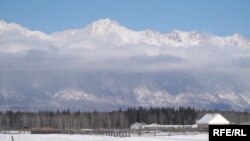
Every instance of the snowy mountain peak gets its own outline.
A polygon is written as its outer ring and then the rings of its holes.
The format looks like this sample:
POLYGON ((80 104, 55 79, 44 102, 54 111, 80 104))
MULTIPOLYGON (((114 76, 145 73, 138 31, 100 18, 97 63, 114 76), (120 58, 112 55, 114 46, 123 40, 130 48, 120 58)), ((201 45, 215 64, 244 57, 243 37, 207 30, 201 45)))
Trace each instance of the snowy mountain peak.
POLYGON ((233 47, 246 48, 250 48, 250 40, 243 36, 237 33, 236 33, 231 36, 222 37, 218 36, 212 36, 209 41, 209 43, 215 46, 224 47, 233 47))
POLYGON ((115 32, 119 32, 127 28, 123 27, 120 25, 115 21, 113 21, 109 19, 102 19, 94 22, 93 22, 87 26, 87 30, 88 30, 93 34, 100 35, 104 36, 105 35, 111 34, 115 32))
POLYGON ((113 20, 107 18, 105 19, 101 19, 93 22, 89 25, 98 26, 106 26, 115 25, 120 26, 119 23, 113 20))
POLYGON ((176 46, 185 46, 183 47, 197 46, 205 43, 207 39, 207 37, 203 34, 197 31, 192 31, 188 32, 177 30, 176 29, 166 34, 167 38, 170 42, 176 42, 174 43, 178 45, 176 46))
POLYGON ((204 40, 205 37, 206 36, 201 33, 197 31, 193 31, 187 32, 175 29, 166 35, 170 36, 168 37, 173 36, 182 38, 186 38, 190 40, 204 40))
POLYGON ((111 43, 113 43, 116 45, 132 44, 140 42, 139 40, 140 40, 138 36, 139 36, 137 32, 135 31, 133 31, 125 27, 120 25, 118 22, 108 19, 103 19, 94 22, 88 25, 86 28, 89 33, 91 37, 96 39, 111 43))

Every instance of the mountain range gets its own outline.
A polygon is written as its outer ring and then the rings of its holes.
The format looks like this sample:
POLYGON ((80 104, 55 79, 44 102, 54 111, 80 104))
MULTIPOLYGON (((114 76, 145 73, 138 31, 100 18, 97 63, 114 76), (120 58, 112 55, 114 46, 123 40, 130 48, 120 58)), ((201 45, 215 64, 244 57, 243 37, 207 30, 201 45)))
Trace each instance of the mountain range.
POLYGON ((195 31, 187 31, 174 30, 167 33, 162 33, 147 29, 143 31, 135 31, 121 25, 117 22, 109 19, 102 19, 89 24, 85 28, 73 29, 48 34, 38 31, 34 31, 14 23, 8 23, 2 20, 0 22, 0 110, 16 109, 27 110, 52 109, 64 109, 69 108, 73 110, 110 110, 135 106, 152 107, 171 106, 169 107, 185 106, 189 106, 201 109, 211 109, 250 110, 250 41, 248 38, 236 33, 231 36, 218 36, 207 33, 195 31))

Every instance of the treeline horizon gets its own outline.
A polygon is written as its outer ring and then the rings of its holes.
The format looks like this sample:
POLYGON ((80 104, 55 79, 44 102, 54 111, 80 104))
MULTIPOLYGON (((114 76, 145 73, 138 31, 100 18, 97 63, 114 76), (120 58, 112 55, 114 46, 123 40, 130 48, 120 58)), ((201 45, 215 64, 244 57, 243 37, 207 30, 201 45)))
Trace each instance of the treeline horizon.
POLYGON ((220 110, 216 109, 212 110, 207 110, 205 109, 201 110, 189 107, 181 107, 177 108, 169 107, 152 107, 148 108, 140 107, 131 107, 124 110, 120 109, 111 111, 107 111, 99 112, 95 110, 91 112, 81 111, 75 111, 71 112, 69 109, 65 110, 44 110, 31 112, 29 111, 16 111, 8 110, 4 112, 0 112, 0 129, 12 129, 35 128, 53 128, 66 130, 69 129, 126 129, 130 128, 130 125, 136 122, 143 122, 147 124, 155 123, 159 124, 178 125, 188 125, 195 124, 197 120, 207 113, 219 113, 226 117, 230 122, 237 124, 243 122, 250 122, 250 113, 246 111, 238 111, 220 110))

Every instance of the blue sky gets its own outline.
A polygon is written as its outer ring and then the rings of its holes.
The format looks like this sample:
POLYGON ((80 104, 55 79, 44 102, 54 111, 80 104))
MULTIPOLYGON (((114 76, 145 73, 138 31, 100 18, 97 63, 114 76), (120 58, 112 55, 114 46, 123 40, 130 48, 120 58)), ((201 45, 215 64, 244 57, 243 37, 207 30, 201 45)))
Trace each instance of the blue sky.
POLYGON ((67 29, 84 27, 91 22, 103 18, 109 18, 116 21, 125 26, 135 30, 143 30, 148 28, 162 32, 168 32, 174 29, 178 29, 186 31, 195 30, 223 36, 230 35, 234 33, 239 33, 248 37, 250 37, 250 0, 169 0, 0 0, 0 19, 10 22, 14 22, 20 24, 33 30, 39 30, 48 33, 67 29))

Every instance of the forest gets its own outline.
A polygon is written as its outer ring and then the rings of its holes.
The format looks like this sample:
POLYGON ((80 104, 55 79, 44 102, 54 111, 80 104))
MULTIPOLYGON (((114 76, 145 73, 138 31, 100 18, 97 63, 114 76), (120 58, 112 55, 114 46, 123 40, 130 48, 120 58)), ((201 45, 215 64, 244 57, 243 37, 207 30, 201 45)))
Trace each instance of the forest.
POLYGON ((76 111, 72 112, 68 109, 69 110, 59 111, 60 110, 55 111, 47 110, 35 112, 13 111, 9 110, 4 112, 0 112, 0 129, 12 129, 35 128, 41 128, 46 127, 65 130, 66 129, 126 129, 130 127, 130 125, 136 122, 143 122, 149 124, 153 123, 173 125, 178 124, 184 125, 193 124, 206 113, 220 113, 224 116, 231 122, 235 123, 239 123, 247 121, 250 121, 250 113, 246 112, 227 111, 211 110, 197 110, 193 108, 189 107, 185 107, 173 108, 168 107, 154 108, 132 107, 125 110, 120 109, 118 110, 107 112, 97 112, 99 111, 86 112, 76 111))

